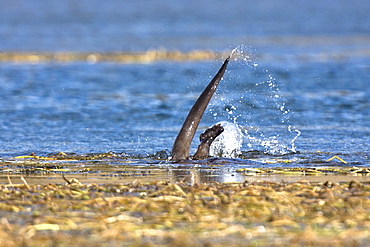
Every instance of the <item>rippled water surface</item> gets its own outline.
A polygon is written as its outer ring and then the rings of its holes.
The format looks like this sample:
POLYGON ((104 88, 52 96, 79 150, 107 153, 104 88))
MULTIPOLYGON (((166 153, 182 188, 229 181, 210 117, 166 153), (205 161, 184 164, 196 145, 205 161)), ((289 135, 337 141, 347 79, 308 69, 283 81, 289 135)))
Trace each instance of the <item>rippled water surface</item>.
MULTIPOLYGON (((303 9, 300 4, 289 1, 230 1, 226 4, 220 1, 192 1, 181 3, 162 0, 149 5, 144 1, 127 2, 115 1, 106 2, 82 1, 16 1, 6 1, 0 11, 0 52, 55 52, 62 51, 85 52, 136 52, 156 49, 188 51, 199 50, 228 51, 237 48, 226 73, 202 120, 197 136, 208 127, 219 121, 235 122, 244 134, 241 160, 229 160, 230 170, 207 171, 213 164, 206 164, 207 177, 217 177, 217 181, 240 181, 246 178, 236 173, 236 168, 286 164, 295 167, 321 165, 368 166, 370 126, 370 18, 368 14, 370 6, 366 1, 339 1, 334 5, 329 1, 311 2, 303 9), (326 162, 332 156, 342 157, 346 164, 336 159, 326 162), (281 157, 287 157, 284 164, 281 157), (251 164, 249 160, 260 162, 251 164)), ((145 177, 165 178, 178 176, 165 171, 174 166, 164 161, 191 106, 223 62, 217 59, 206 61, 155 61, 147 64, 104 62, 93 63, 81 61, 36 63, 4 61, 0 65, 0 153, 6 168, 18 156, 33 153, 43 156, 48 156, 61 152, 80 155, 112 152, 126 158, 124 166, 132 164, 131 168, 146 172, 148 164, 166 172, 161 175, 145 177)), ((122 165, 122 160, 117 163, 110 160, 105 163, 115 175, 122 165)), ((193 141, 192 154, 198 145, 197 137, 193 141)))

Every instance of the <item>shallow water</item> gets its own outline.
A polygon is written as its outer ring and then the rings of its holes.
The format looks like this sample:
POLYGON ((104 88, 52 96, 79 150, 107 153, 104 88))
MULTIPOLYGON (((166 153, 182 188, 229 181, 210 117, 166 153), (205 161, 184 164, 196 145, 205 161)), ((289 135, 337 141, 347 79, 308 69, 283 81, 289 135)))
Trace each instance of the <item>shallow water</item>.
MULTIPOLYGON (((142 65, 126 65, 102 63, 94 64, 75 63, 69 64, 46 64, 26 65, 4 64, 0 65, 1 79, 1 135, 2 139, 1 156, 25 155, 33 152, 43 155, 53 152, 98 153, 111 151, 143 156, 171 148, 174 139, 189 109, 220 63, 214 62, 201 63, 193 62, 187 63, 157 63, 142 65)), ((235 121, 244 130, 248 130, 248 135, 244 141, 243 151, 256 150, 273 151, 273 147, 262 147, 260 142, 276 138, 279 144, 289 146, 291 141, 298 133, 294 131, 288 132, 288 125, 302 133, 294 143, 299 152, 333 152, 349 154, 366 153, 369 148, 367 140, 369 133, 369 91, 366 85, 370 78, 367 67, 361 64, 336 62, 324 63, 306 63, 297 68, 285 67, 285 71, 268 65, 260 72, 239 61, 232 61, 218 92, 205 115, 200 127, 201 131, 215 123, 222 120, 235 121), (259 140, 255 144, 253 137, 259 140)), ((193 152, 198 144, 194 139, 193 152)))
MULTIPOLYGON (((242 150, 245 154, 240 161, 230 160, 216 169, 201 165, 197 172, 206 172, 200 181, 242 181, 246 178, 235 171, 241 167, 256 167, 269 165, 282 166, 281 160, 289 154, 285 165, 294 167, 335 165, 369 167, 370 103, 370 90, 368 86, 370 79, 370 19, 367 14, 370 7, 365 1, 341 1, 333 7, 331 0, 311 3, 303 10, 298 3, 262 1, 257 2, 231 1, 227 12, 221 3, 192 1, 182 4, 163 0, 149 6, 140 1, 128 5, 118 1, 112 1, 109 5, 82 1, 8 1, 0 11, 0 48, 1 52, 44 51, 53 52, 62 51, 97 52, 144 51, 151 49, 182 50, 207 49, 218 51, 237 49, 220 86, 201 122, 198 134, 218 121, 236 122, 244 134, 242 150), (335 154, 348 163, 337 161, 325 162, 335 154), (247 160, 261 162, 251 164, 247 160)), ((33 153, 46 156, 60 152, 80 154, 113 152, 128 157, 129 162, 102 161, 110 174, 116 174, 123 166, 146 173, 148 163, 154 166, 154 173, 144 179, 183 179, 185 175, 178 175, 182 168, 175 164, 169 164, 154 154, 162 154, 165 159, 189 109, 221 64, 222 60, 208 61, 184 61, 180 62, 160 61, 144 64, 123 64, 111 62, 92 63, 87 61, 23 63, 6 62, 0 63, 0 155, 5 162, 3 169, 13 162, 13 157, 33 153)), ((85 179, 98 179, 104 177, 92 172, 84 172, 85 179)), ((198 141, 194 139, 191 152, 195 151, 198 141)), ((186 166, 185 173, 189 175, 193 166, 186 166)), ((95 165, 81 162, 77 165, 95 165)), ((44 179, 53 177, 50 173, 44 179)))

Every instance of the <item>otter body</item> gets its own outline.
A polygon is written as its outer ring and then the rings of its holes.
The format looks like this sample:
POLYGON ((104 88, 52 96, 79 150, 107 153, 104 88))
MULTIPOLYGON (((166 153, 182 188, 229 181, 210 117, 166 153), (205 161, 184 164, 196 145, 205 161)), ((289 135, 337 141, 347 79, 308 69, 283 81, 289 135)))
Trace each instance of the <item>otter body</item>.
MULTIPOLYGON (((190 146, 204 112, 209 103, 209 102, 217 88, 226 70, 230 57, 230 55, 224 62, 218 72, 201 94, 191 109, 186 119, 183 124, 181 129, 173 145, 172 152, 171 151, 172 160, 182 160, 189 159, 190 155, 190 146)), ((194 159, 203 159, 209 157, 209 148, 211 144, 216 137, 222 133, 223 129, 222 125, 215 125, 204 132, 201 136, 201 143, 199 146, 197 151, 194 156, 194 159)))

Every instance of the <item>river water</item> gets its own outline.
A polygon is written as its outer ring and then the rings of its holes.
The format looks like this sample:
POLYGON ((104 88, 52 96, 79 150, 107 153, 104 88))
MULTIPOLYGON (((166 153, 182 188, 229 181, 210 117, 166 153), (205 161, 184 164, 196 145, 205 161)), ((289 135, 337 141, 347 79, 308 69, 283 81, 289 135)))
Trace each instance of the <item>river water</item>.
MULTIPOLYGON (((335 1, 327 0, 314 2, 290 1, 195 1, 177 2, 161 0, 149 4, 145 1, 35 1, 14 0, 3 2, 0 12, 0 49, 1 53, 48 52, 82 52, 109 53, 124 52, 139 53, 150 49, 188 52, 194 50, 221 52, 235 50, 227 71, 201 122, 197 135, 218 121, 227 121, 237 124, 243 134, 240 160, 236 164, 230 161, 230 166, 242 167, 276 165, 281 157, 287 157, 290 166, 338 165, 364 167, 369 166, 370 108, 370 5, 365 1, 335 1), (334 163, 325 161, 335 155, 345 160, 347 165, 334 158, 334 163), (261 162, 252 165, 246 162, 252 159, 261 162)), ((190 108, 222 63, 222 58, 202 61, 154 61, 147 63, 129 63, 80 61, 60 62, 56 61, 40 62, 4 61, 0 63, 0 155, 5 163, 14 162, 14 157, 33 153, 46 157, 61 152, 80 155, 112 152, 129 159, 133 166, 169 163, 157 157, 166 158, 177 134, 190 108)), ((225 173, 237 181, 245 179, 232 170, 225 173)), ((192 145, 192 154, 196 149, 198 141, 196 136, 192 145)), ((224 182, 225 171, 217 175, 224 182)), ((121 163, 107 163, 116 168, 121 163)))

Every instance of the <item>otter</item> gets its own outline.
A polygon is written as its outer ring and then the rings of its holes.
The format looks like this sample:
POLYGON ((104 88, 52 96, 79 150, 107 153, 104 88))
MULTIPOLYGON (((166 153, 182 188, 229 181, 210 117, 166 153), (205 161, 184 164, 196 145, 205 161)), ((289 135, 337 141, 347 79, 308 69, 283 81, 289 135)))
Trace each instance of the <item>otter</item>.
MULTIPOLYGON (((171 159, 175 161, 182 160, 186 160, 190 158, 190 146, 202 117, 205 110, 209 103, 209 102, 217 88, 225 72, 230 59, 230 56, 225 59, 225 60, 218 72, 201 94, 191 109, 178 134, 173 146, 171 154, 172 158, 171 159)), ((192 158, 195 159, 204 159, 209 157, 209 152, 210 146, 215 138, 221 134, 224 130, 222 126, 219 124, 213 126, 200 135, 200 144, 197 151, 192 158)))

